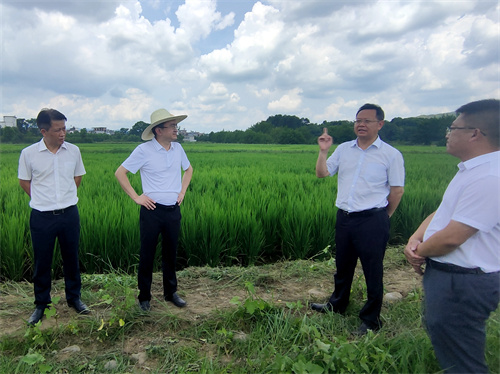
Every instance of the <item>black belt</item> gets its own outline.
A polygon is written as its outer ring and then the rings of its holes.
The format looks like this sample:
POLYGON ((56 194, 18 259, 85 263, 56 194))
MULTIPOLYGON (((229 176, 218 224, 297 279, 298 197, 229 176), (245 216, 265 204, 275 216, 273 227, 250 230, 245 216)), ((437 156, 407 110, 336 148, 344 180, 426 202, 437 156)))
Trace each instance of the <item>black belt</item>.
POLYGON ((445 263, 438 262, 428 258, 426 258, 426 264, 431 268, 442 271, 450 273, 467 274, 484 274, 480 267, 472 268, 465 268, 457 265, 445 263))
POLYGON ((42 211, 36 210, 41 213, 55 215, 59 215, 63 214, 68 211, 72 208, 76 206, 75 205, 62 209, 46 211, 42 211))
POLYGON ((157 203, 155 205, 159 208, 166 210, 172 210, 179 206, 178 203, 176 203, 173 205, 165 205, 157 203))
POLYGON ((381 211, 386 211, 386 208, 374 208, 370 209, 356 212, 348 212, 341 209, 337 210, 340 212, 345 216, 351 217, 364 216, 369 216, 381 211))

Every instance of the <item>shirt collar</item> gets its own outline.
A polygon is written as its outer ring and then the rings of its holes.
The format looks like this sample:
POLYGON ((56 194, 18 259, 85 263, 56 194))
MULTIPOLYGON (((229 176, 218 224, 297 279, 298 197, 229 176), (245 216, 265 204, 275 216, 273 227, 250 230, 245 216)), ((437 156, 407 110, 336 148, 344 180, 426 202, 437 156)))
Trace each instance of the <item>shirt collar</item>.
MULTIPOLYGON (((376 139, 367 149, 371 147, 372 146, 376 146, 374 147, 380 148, 382 144, 382 141, 378 135, 376 139)), ((357 139, 354 139, 352 142, 351 147, 356 147, 358 146, 357 139)))
POLYGON ((154 136, 152 140, 151 140, 153 145, 155 149, 155 150, 160 151, 162 150, 160 149, 164 149, 163 148, 156 139, 154 136))
MULTIPOLYGON (((45 151, 49 151, 48 148, 47 148, 43 138, 42 138, 38 144, 38 151, 40 152, 45 151)), ((68 149, 67 148, 65 141, 64 141, 61 146, 60 148, 68 149)))
POLYGON ((473 169, 474 168, 480 165, 491 162, 491 161, 498 160, 500 156, 500 151, 495 151, 478 156, 466 161, 458 163, 458 167, 460 171, 473 169))
MULTIPOLYGON (((151 141, 153 142, 153 145, 156 151, 166 151, 166 149, 155 139, 157 138, 153 138, 151 141)), ((170 145, 170 150, 172 150, 174 146, 174 142, 171 142, 170 145)))

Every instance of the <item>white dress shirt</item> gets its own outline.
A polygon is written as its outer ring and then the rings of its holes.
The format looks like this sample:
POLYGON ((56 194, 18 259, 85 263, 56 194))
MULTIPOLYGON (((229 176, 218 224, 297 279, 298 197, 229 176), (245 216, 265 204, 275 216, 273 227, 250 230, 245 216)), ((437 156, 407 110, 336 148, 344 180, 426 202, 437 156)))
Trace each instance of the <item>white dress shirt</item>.
POLYGON ((31 208, 41 211, 46 211, 62 209, 77 204, 78 200, 77 193, 77 188, 74 178, 86 174, 79 148, 71 143, 64 142, 55 154, 48 150, 43 139, 41 141, 30 146, 22 150, 19 161, 18 176, 19 180, 24 180, 31 181, 30 192, 31 197, 30 204, 31 208))
POLYGON ((374 208, 385 208, 388 203, 387 199, 391 186, 404 186, 405 177, 404 162, 402 155, 399 151, 378 138, 365 150, 361 149, 355 140, 340 144, 326 162, 330 177, 338 173, 338 190, 336 204, 338 208, 348 212, 357 212, 374 208))
POLYGON ((459 247, 446 255, 431 257, 435 261, 452 264, 468 268, 475 268, 480 267, 485 273, 500 271, 500 206, 499 202, 500 186, 500 152, 492 152, 466 161, 458 164, 459 170, 446 189, 441 203, 429 225, 424 235, 424 241, 434 234, 447 226, 451 220, 462 223, 479 230, 459 247))

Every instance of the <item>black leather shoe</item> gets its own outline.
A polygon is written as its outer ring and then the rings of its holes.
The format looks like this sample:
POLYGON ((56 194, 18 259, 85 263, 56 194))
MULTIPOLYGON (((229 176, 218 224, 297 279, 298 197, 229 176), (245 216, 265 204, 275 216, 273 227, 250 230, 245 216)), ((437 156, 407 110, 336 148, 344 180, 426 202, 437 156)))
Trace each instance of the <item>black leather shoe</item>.
POLYGON ((90 314, 90 310, 88 308, 80 299, 77 299, 73 301, 68 301, 68 306, 74 309, 79 314, 86 314, 84 315, 90 314))
POLYGON ((372 328, 368 326, 365 322, 362 322, 362 323, 357 330, 352 333, 354 336, 361 337, 367 334, 368 332, 368 330, 373 330, 371 331, 375 332, 379 330, 379 328, 372 328))
POLYGON ((150 301, 146 300, 145 301, 139 302, 139 306, 142 311, 147 312, 151 311, 150 301))
POLYGON ((329 303, 321 304, 317 303, 314 303, 310 304, 311 309, 321 313, 333 312, 333 308, 331 304, 329 303))
POLYGON ((27 323, 32 326, 36 325, 43 317, 45 308, 38 308, 38 306, 30 317, 27 323))
POLYGON ((180 308, 184 307, 188 304, 183 299, 179 297, 177 293, 174 293, 174 294, 170 296, 166 296, 165 299, 166 301, 170 301, 175 305, 180 308))

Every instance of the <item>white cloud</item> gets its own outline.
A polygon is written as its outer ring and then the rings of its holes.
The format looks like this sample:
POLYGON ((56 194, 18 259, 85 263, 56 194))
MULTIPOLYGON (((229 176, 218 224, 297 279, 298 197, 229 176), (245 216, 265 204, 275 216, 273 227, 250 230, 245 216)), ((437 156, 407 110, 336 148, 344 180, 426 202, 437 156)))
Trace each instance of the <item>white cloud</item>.
MULTIPOLYGON (((48 1, 42 0, 4 0, 3 3, 7 7, 15 9, 16 13, 20 11, 36 9, 46 13, 60 13, 68 15, 86 23, 96 23, 104 21, 112 17, 116 9, 122 2, 122 0, 108 0, 104 1, 88 0, 52 0, 48 1)), ((137 0, 136 4, 140 4, 137 0)))
POLYGON ((268 108, 270 111, 283 112, 289 114, 293 111, 297 110, 302 102, 300 95, 302 91, 301 89, 295 88, 288 93, 284 95, 276 101, 273 101, 268 104, 268 108))
POLYGON ((215 77, 220 80, 230 80, 234 79, 245 80, 261 79, 269 74, 268 70, 273 60, 272 58, 280 47, 280 39, 284 26, 277 16, 278 11, 270 6, 266 6, 259 2, 254 5, 252 11, 246 14, 244 20, 234 32, 235 37, 233 42, 224 49, 216 50, 200 58, 200 63, 203 69, 206 69, 208 74, 215 77))
POLYGON ((453 110, 467 102, 482 98, 499 97, 499 5, 497 1, 479 0, 452 2, 438 0, 392 1, 325 1, 239 0, 233 3, 211 0, 109 0, 102 2, 79 0, 25 1, 7 1, 0 3, 2 16, 1 101, 0 115, 15 115, 21 118, 34 118, 42 106, 53 106, 65 113, 69 120, 90 127, 104 125, 112 128, 131 127, 138 121, 149 121, 149 113, 162 106, 174 113, 187 113, 189 118, 182 124, 190 130, 208 131, 244 129, 275 114, 291 114, 308 118, 313 122, 352 119, 358 107, 366 102, 378 102, 386 111, 388 119, 453 110))
POLYGON ((187 34, 192 41, 196 41, 201 38, 205 38, 214 30, 221 30, 232 25, 234 22, 234 13, 230 13, 223 17, 221 13, 216 11, 216 2, 213 0, 186 0, 184 4, 179 7, 176 13, 181 26, 180 29, 187 34))

